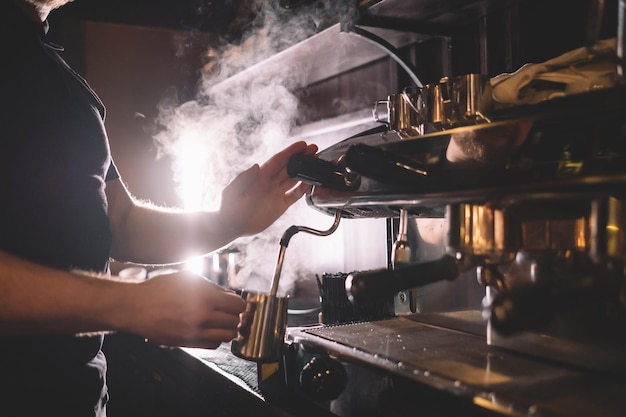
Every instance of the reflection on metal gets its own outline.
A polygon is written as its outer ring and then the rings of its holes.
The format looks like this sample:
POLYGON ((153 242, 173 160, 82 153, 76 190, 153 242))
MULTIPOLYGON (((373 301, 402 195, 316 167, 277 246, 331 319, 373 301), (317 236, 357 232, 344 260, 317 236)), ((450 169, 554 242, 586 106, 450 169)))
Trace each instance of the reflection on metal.
POLYGON ((241 358, 258 362, 274 362, 278 360, 282 351, 287 321, 287 313, 288 297, 278 297, 274 295, 251 292, 245 293, 246 305, 246 310, 242 314, 238 330, 238 337, 232 341, 231 348, 232 353, 241 358))
POLYGON ((494 207, 489 205, 469 204, 448 205, 447 216, 449 221, 447 246, 451 252, 460 254, 474 260, 478 264, 495 264, 512 261, 514 255, 514 250, 509 243, 509 232, 505 219, 504 209, 500 207, 494 207))

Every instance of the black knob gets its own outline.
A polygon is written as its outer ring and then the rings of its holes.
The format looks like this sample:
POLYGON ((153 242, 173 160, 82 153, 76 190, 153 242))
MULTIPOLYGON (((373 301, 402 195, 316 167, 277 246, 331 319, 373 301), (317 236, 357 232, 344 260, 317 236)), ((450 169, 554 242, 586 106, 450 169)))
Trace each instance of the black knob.
POLYGON ((311 398, 318 401, 327 401, 335 399, 342 393, 347 384, 347 373, 344 367, 338 360, 329 357, 313 356, 310 360, 302 369, 300 375, 300 385, 303 392, 311 398))

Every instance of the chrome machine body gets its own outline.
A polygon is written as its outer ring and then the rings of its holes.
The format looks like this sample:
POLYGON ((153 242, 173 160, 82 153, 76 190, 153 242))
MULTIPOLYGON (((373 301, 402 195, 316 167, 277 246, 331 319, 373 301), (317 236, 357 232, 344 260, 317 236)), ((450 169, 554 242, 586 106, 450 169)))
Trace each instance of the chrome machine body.
MULTIPOLYGON (((342 416, 341 398, 352 395, 352 403, 367 400, 349 393, 351 379, 373 378, 371 373, 393 378, 396 388, 406 381, 418 384, 405 389, 418 393, 421 386, 453 394, 467 403, 466 412, 481 410, 507 415, 577 415, 572 409, 589 407, 593 415, 618 415, 626 409, 622 394, 626 384, 625 213, 626 183, 626 91, 620 81, 609 86, 525 105, 479 107, 448 107, 472 101, 458 98, 435 105, 428 102, 434 86, 424 86, 425 95, 405 94, 421 114, 417 134, 387 128, 351 137, 320 152, 318 161, 293 161, 292 173, 316 185, 307 196, 310 206, 332 215, 340 210, 344 218, 384 217, 398 220, 398 236, 391 250, 393 263, 386 269, 354 272, 345 275, 345 295, 355 306, 395 298, 393 313, 370 320, 356 320, 288 330, 283 366, 288 388, 327 405, 342 416), (428 287, 439 282, 477 279, 484 291, 477 306, 435 310, 422 307, 428 295, 428 287), (442 256, 422 261, 411 252, 409 233, 422 219, 439 219, 442 223, 442 256), (468 137, 473 145, 460 159, 454 150, 468 137), (581 387, 594 384, 597 389, 590 393, 581 387)), ((418 400, 391 390, 396 405, 418 400)), ((390 106, 400 100, 395 96, 387 101, 390 106)))
MULTIPOLYGON (((626 89, 623 76, 624 2, 619 1, 617 38, 598 41, 595 15, 589 17, 588 44, 542 63, 525 65, 514 73, 491 77, 473 74, 441 78, 438 82, 408 87, 375 103, 373 118, 383 125, 340 141, 320 152, 317 158, 299 156, 290 160, 290 175, 315 185, 306 197, 311 208, 347 219, 389 218, 389 262, 386 268, 326 276, 320 284, 322 308, 321 324, 287 329, 280 362, 260 367, 260 382, 268 399, 285 393, 320 404, 338 416, 462 415, 481 416, 626 416, 626 234, 626 89)), ((604 1, 593 1, 594 11, 601 11, 604 1)))

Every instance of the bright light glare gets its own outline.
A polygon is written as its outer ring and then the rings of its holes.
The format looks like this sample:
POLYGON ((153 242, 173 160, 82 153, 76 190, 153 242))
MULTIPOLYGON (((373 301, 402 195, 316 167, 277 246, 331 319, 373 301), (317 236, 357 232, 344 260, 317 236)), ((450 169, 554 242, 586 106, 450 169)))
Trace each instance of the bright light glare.
MULTIPOLYGON (((204 133, 190 125, 182 134, 176 146, 175 153, 179 173, 178 177, 179 187, 179 194, 182 200, 184 209, 192 211, 206 208, 203 200, 207 190, 206 178, 209 170, 207 166, 207 161, 212 150, 208 146, 208 142, 204 138, 204 133)), ((201 275, 205 274, 205 258, 201 256, 188 259, 185 263, 185 269, 201 275)))
POLYGON ((203 152, 199 149, 198 142, 195 138, 193 132, 189 132, 179 143, 177 149, 177 156, 179 165, 182 169, 180 181, 181 195, 185 209, 196 210, 201 208, 203 192, 202 181, 205 170, 203 162, 203 152))
POLYGON ((196 257, 190 259, 185 262, 185 269, 200 275, 203 275, 205 271, 204 270, 204 258, 202 257, 196 257))
POLYGON ((219 271, 221 270, 220 263, 220 257, 218 253, 214 253, 212 256, 212 259, 213 271, 219 271))

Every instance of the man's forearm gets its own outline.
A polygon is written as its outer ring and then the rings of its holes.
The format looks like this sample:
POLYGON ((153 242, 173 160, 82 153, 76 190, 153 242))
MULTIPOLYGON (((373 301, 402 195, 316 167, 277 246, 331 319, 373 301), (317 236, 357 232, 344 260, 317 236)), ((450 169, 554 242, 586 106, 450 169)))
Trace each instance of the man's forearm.
POLYGON ((116 306, 134 284, 126 283, 49 268, 25 260, 0 250, 0 334, 69 334, 88 333, 113 330, 118 330, 118 323, 122 322, 115 314, 124 315, 116 306))
POLYGON ((149 264, 166 264, 182 262, 194 256, 203 255, 219 248, 227 244, 237 236, 229 232, 228 227, 221 222, 217 212, 187 212, 136 205, 129 212, 122 228, 115 235, 115 241, 111 255, 117 260, 149 264))

